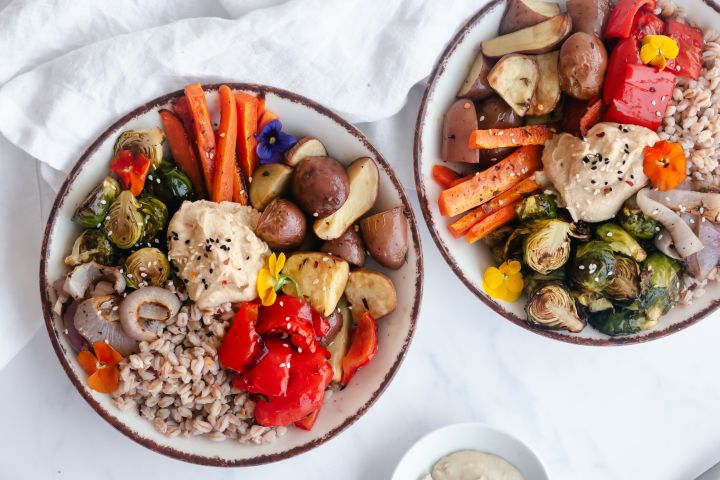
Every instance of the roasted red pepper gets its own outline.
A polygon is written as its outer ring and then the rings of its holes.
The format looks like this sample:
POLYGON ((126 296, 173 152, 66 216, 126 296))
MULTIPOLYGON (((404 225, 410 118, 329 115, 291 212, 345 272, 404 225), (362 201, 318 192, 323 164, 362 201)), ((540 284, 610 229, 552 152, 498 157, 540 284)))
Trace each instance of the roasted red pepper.
POLYGON ((276 426, 287 425, 300 421, 321 407, 326 389, 332 379, 333 370, 327 359, 328 352, 322 347, 318 347, 317 351, 313 354, 306 350, 293 353, 291 361, 290 375, 286 395, 282 397, 259 398, 255 408, 255 418, 257 423, 264 426, 276 426))
POLYGON ((667 70, 659 72, 653 67, 642 65, 627 65, 624 82, 612 99, 605 117, 605 121, 644 126, 654 131, 658 129, 662 121, 671 98, 676 81, 676 76, 667 70))
POLYGON ((610 14, 604 34, 605 38, 627 38, 631 36, 636 15, 642 7, 646 6, 650 11, 656 7, 656 0, 619 0, 612 9, 610 14))
POLYGON ((272 306, 264 306, 260 309, 257 330, 261 335, 268 334, 286 334, 290 336, 290 340, 296 347, 308 349, 312 353, 316 351, 319 337, 325 334, 321 332, 329 330, 329 324, 308 303, 296 297, 280 295, 272 306))
POLYGON ((294 423, 295 426, 303 430, 310 431, 313 427, 316 421, 319 414, 320 410, 318 409, 302 419, 294 423))
POLYGON ((703 61, 702 56, 704 45, 704 36, 702 31, 698 29, 671 19, 668 19, 667 24, 666 35, 673 39, 678 43, 679 49, 679 54, 677 58, 669 61, 666 68, 677 75, 684 76, 697 80, 700 75, 703 61))
POLYGON ((640 51, 637 40, 633 37, 620 40, 612 52, 609 61, 603 89, 603 99, 606 104, 610 104, 625 80, 626 70, 626 66, 632 64, 642 65, 640 57, 640 51))
POLYGON ((261 338, 256 331, 256 325, 258 318, 258 303, 246 302, 241 305, 230 328, 224 338, 218 352, 219 360, 224 367, 241 373, 247 368, 252 366, 264 355, 264 346, 261 338))
POLYGON ((293 352, 291 345, 287 342, 279 338, 266 338, 265 343, 267 353, 256 365, 244 373, 237 376, 233 381, 235 386, 250 393, 261 394, 268 396, 285 396, 287 391, 288 383, 290 377, 291 359, 293 352))
POLYGON ((110 171, 115 173, 123 187, 136 196, 140 195, 144 187, 145 181, 151 165, 151 160, 140 152, 134 154, 129 150, 120 150, 111 161, 110 167, 110 171))
POLYGON ((642 8, 637 14, 634 19, 631 34, 633 36, 640 40, 646 35, 660 35, 664 34, 666 28, 665 23, 661 18, 654 14, 649 10, 642 8))
POLYGON ((372 315, 368 312, 363 312, 359 318, 357 324, 353 333, 352 342, 348 351, 342 361, 342 367, 343 373, 341 383, 344 387, 348 384, 358 369, 370 362, 377 352, 378 343, 376 322, 372 315))

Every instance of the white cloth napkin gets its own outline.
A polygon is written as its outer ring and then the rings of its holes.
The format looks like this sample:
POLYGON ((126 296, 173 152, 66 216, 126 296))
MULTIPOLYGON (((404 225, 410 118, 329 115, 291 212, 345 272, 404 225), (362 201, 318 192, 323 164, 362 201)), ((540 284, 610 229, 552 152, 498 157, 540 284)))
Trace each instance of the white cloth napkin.
MULTIPOLYGON (((371 122, 391 116, 401 109, 412 86, 428 75, 441 50, 461 23, 486 1, 440 0, 104 0, 0 0, 0 134, 24 152, 6 152, 13 148, 0 142, 0 164, 12 170, 0 176, 0 195, 4 230, 0 235, 5 264, 0 289, 0 306, 4 313, 0 326, 0 369, 23 345, 40 324, 37 291, 38 253, 45 212, 39 213, 40 195, 32 172, 38 170, 54 189, 90 142, 118 117, 150 99, 193 82, 247 81, 281 87, 305 95, 331 108, 353 122, 371 122)), ((410 162, 407 157, 389 161, 410 162)), ((411 121, 401 128, 413 129, 411 121)))

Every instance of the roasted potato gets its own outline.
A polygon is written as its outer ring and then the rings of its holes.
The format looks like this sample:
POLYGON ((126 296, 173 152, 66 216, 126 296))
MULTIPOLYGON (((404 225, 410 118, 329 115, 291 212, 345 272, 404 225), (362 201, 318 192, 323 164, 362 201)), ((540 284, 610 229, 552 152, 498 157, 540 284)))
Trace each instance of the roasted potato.
MULTIPOLYGON (((514 111, 503 99, 498 96, 493 96, 481 102, 476 108, 478 116, 478 129, 500 129, 518 127, 523 125, 523 117, 517 115, 514 111)), ((479 165, 485 168, 490 166, 505 158, 516 149, 512 148, 499 148, 495 149, 479 149, 479 165)))
POLYGON ((600 94, 607 66, 607 52, 602 41, 598 37, 586 33, 578 32, 567 39, 560 50, 559 67, 560 84, 562 91, 574 98, 587 100, 600 94))
POLYGON ((559 51, 555 51, 549 53, 538 55, 534 58, 538 66, 540 75, 535 94, 529 110, 526 114, 535 116, 548 114, 553 111, 560 100, 561 96, 560 82, 558 69, 559 55, 559 51))
POLYGON ((481 53, 479 53, 470 68, 468 75, 462 85, 457 95, 458 98, 465 98, 478 101, 493 95, 494 93, 487 80, 487 76, 492 67, 495 63, 486 57, 481 53))
POLYGON ((361 237, 357 232, 358 226, 351 226, 339 238, 331 240, 325 241, 321 248, 321 252, 329 253, 344 259, 349 263, 356 266, 363 266, 366 260, 365 249, 361 237))
POLYGON ((364 157, 353 162, 347 169, 347 173, 349 181, 350 192, 347 200, 340 209, 328 217, 316 220, 313 226, 313 230, 318 237, 324 240, 330 240, 337 239, 363 215, 372 208, 377 197, 379 185, 379 175, 377 167, 372 159, 364 157))
POLYGON ((342 365, 342 361, 348 351, 350 344, 350 331, 353 322, 348 308, 346 299, 342 297, 339 302, 338 306, 336 310, 341 314, 342 320, 341 328, 334 337, 327 347, 330 354, 329 361, 333 369, 333 382, 340 382, 343 374, 342 365))
POLYGON ((600 37, 602 37, 610 10, 611 4, 610 0, 567 0, 567 13, 572 18, 573 32, 582 32, 600 37))
POLYGON ((345 294, 350 307, 353 319, 357 320, 362 312, 369 311, 374 318, 378 319, 383 317, 394 311, 397 306, 397 296, 395 288, 390 278, 381 273, 363 268, 351 272, 348 279, 345 294))
POLYGON ((305 215, 295 204, 288 200, 283 198, 278 198, 274 200, 265 208, 260 217, 256 229, 256 234, 274 250, 293 250, 301 245, 305 237, 307 227, 305 215))
POLYGON ((343 166, 336 160, 330 157, 307 157, 296 166, 291 185, 293 196, 303 210, 314 217, 323 218, 337 211, 345 202, 349 194, 349 183, 347 174, 343 166))
POLYGON ((509 0, 506 10, 499 27, 499 33, 502 35, 514 32, 537 24, 561 14, 560 7, 558 3, 533 0, 509 0))
POLYGON ((499 58, 512 53, 536 54, 551 51, 569 35, 572 29, 572 21, 568 15, 558 15, 533 26, 526 28, 482 42, 482 51, 485 56, 492 58, 499 58))
POLYGON ((286 165, 278 163, 261 165, 256 169, 249 187, 249 197, 251 205, 258 210, 262 210, 273 200, 283 195, 289 186, 292 175, 292 168, 286 165))
MULTIPOLYGON (((282 273, 294 279, 297 283, 305 300, 320 313, 325 316, 332 314, 337 305, 340 298, 345 290, 349 275, 349 264, 340 258, 317 252, 299 252, 288 256, 282 273)), ((282 287, 283 292, 289 295, 298 296, 295 287, 291 282, 282 287)))
POLYGON ((479 159, 478 150, 469 148, 469 142, 470 134, 478 128, 477 113, 473 102, 467 99, 459 99, 447 111, 444 118, 442 143, 441 148, 441 158, 445 161, 449 162, 468 163, 478 163, 479 159))
POLYGON ((539 80, 539 69, 535 60, 529 56, 517 54, 511 54, 501 58, 489 74, 488 79, 492 87, 519 116, 524 116, 530 108, 539 80))
POLYGON ((321 344, 326 347, 331 343, 342 329, 343 327, 343 316, 341 312, 340 306, 338 305, 330 316, 325 317, 330 327, 327 333, 323 336, 321 340, 321 344))
POLYGON ((328 155, 325 147, 316 137, 304 137, 297 142, 294 146, 285 153, 285 160, 287 164, 293 167, 297 165, 304 159, 310 157, 323 157, 328 155))
POLYGON ((397 207, 392 209, 369 216, 360 222, 360 228, 364 242, 370 254, 381 265, 391 269, 398 269, 404 264, 408 250, 408 223, 402 207, 397 207))

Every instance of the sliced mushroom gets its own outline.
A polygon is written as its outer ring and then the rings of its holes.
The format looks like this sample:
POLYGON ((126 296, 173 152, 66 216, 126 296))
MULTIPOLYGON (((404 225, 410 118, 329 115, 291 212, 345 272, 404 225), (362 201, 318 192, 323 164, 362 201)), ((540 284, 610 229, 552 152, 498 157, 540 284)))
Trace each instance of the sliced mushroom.
POLYGON ((88 342, 92 343, 100 341, 105 341, 123 356, 133 353, 137 350, 137 341, 126 334, 119 321, 119 305, 122 298, 115 295, 107 295, 92 298, 82 301, 78 306, 74 318, 74 323, 77 330, 88 342))
POLYGON ((160 287, 144 287, 133 292, 124 299, 119 311, 121 324, 125 332, 131 337, 140 341, 152 341, 157 338, 157 334, 148 328, 144 321, 150 320, 157 321, 165 321, 177 314, 181 304, 177 296, 168 290, 160 287))
POLYGON ((115 292, 119 294, 125 290, 126 286, 125 279, 118 268, 101 265, 95 262, 90 262, 78 266, 71 271, 66 278, 63 288, 66 293, 77 299, 84 298, 90 287, 93 286, 101 280, 107 280, 112 283, 115 292))

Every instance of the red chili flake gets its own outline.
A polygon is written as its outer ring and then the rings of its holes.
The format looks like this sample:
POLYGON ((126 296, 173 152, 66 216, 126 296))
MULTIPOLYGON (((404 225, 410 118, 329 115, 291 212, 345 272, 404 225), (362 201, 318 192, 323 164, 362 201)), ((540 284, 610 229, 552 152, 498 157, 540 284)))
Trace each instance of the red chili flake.
POLYGON ((223 263, 225 264, 223 265, 228 265, 230 261, 230 259, 228 258, 226 259, 225 259, 223 263))
POLYGON ((227 283, 227 280, 223 280, 222 283, 223 285, 227 285, 228 281, 227 283))
POLYGON ((626 182, 630 187, 634 187, 634 183, 632 181, 626 180, 626 182))

